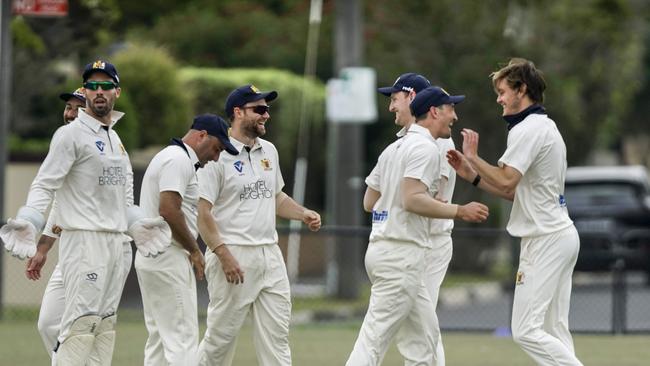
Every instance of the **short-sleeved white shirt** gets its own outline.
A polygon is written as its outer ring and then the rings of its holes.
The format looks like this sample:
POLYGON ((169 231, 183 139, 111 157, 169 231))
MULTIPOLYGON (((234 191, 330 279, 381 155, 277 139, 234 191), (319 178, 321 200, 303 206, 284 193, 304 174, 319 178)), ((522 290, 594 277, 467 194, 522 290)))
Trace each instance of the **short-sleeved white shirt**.
POLYGON ((64 230, 85 230, 92 231, 125 232, 127 228, 126 207, 133 205, 133 176, 129 157, 119 137, 112 127, 124 114, 116 111, 111 112, 112 125, 107 128, 99 121, 89 115, 81 108, 76 119, 70 123, 59 128, 53 136, 47 156, 41 166, 31 186, 26 205, 44 213, 56 194, 58 215, 56 224, 64 230))
POLYGON ((429 218, 405 211, 402 205, 401 187, 404 178, 412 178, 420 180, 429 188, 429 195, 434 196, 438 187, 440 176, 440 153, 435 141, 427 130, 417 124, 413 124, 404 137, 394 142, 383 151, 371 173, 366 179, 367 186, 382 194, 373 207, 373 223, 369 241, 394 240, 413 243, 423 247, 431 247, 431 242, 429 237, 430 223, 429 218))
MULTIPOLYGON (((447 184, 445 185, 440 193, 440 197, 448 203, 452 203, 452 199, 455 186, 456 176, 455 170, 451 167, 447 161, 446 155, 449 150, 455 149, 454 141, 450 138, 439 138, 435 140, 441 154, 440 165, 440 171, 441 177, 447 178, 447 184)), ((454 219, 431 219, 431 235, 451 234, 454 226, 454 219)), ((405 126, 396 133, 397 138, 404 137, 408 130, 405 126)))
POLYGON ((230 137, 230 141, 239 151, 239 155, 221 154, 219 161, 209 163, 202 169, 198 171, 200 191, 200 197, 213 204, 212 213, 222 238, 226 244, 247 245, 261 245, 274 244, 278 242, 278 236, 276 230, 276 195, 282 191, 284 183, 280 170, 278 152, 273 144, 261 138, 257 138, 254 146, 248 151, 242 142, 230 137))
POLYGON ((522 177, 516 188, 513 205, 507 229, 510 234, 517 237, 527 237, 543 235, 559 231, 570 226, 572 222, 569 218, 564 197, 564 187, 567 164, 566 159, 566 147, 561 135, 554 121, 544 114, 531 114, 512 128, 509 132, 507 140, 507 149, 498 162, 499 166, 508 165, 521 173, 522 177))
MULTIPOLYGON (((447 151, 455 149, 454 141, 450 138, 438 138, 436 141, 440 151, 440 176, 447 178, 447 182, 444 186, 439 195, 443 200, 450 204, 452 200, 456 179, 456 172, 449 164, 446 157, 447 151)), ((431 219, 431 235, 451 234, 454 224, 454 219, 431 219)))
MULTIPOLYGON (((197 226, 199 190, 197 176, 194 166, 199 160, 193 149, 188 145, 184 144, 185 150, 179 145, 172 145, 168 146, 156 154, 148 165, 143 178, 140 197, 140 207, 148 217, 159 217, 160 193, 165 192, 177 192, 182 198, 181 209, 190 232, 195 239, 199 235, 197 226)), ((181 244, 172 239, 172 243, 178 247, 183 248, 181 244)))

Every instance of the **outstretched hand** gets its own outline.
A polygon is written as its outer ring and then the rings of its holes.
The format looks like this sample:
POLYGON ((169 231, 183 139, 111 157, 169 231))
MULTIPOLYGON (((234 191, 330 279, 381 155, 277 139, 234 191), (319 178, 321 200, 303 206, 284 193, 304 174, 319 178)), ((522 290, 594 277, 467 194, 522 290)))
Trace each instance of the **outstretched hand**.
POLYGON ((464 155, 464 154, 456 150, 449 150, 446 155, 447 160, 452 168, 456 171, 459 176, 466 180, 471 181, 476 177, 477 173, 464 155))
POLYGON ((479 134, 473 130, 465 128, 461 130, 461 134, 463 138, 462 149, 463 149, 463 153, 468 159, 472 159, 478 156, 479 134))

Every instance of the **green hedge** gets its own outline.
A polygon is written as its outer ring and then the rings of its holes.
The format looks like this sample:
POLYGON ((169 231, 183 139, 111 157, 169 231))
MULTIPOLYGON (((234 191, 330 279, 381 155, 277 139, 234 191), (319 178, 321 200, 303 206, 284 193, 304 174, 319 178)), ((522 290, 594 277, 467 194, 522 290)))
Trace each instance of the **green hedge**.
MULTIPOLYGON (((266 138, 275 144, 280 154, 282 170, 290 189, 295 160, 302 100, 304 91, 309 112, 308 119, 311 125, 310 163, 309 180, 322 181, 324 174, 324 151, 323 147, 325 95, 324 85, 318 80, 306 80, 301 76, 279 69, 226 69, 179 67, 170 55, 162 48, 143 45, 131 45, 109 58, 119 69, 121 84, 121 95, 114 108, 127 114, 115 127, 128 151, 152 145, 166 145, 171 137, 182 136, 190 126, 193 116, 202 113, 214 113, 225 117, 224 106, 227 95, 236 87, 251 83, 263 90, 276 90, 279 94, 278 100, 272 102, 266 138)), ((48 138, 36 139, 12 137, 9 141, 11 152, 47 152, 51 133, 48 138)), ((58 93, 62 90, 73 90, 79 81, 71 80, 61 89, 57 87, 52 94, 58 93)), ((61 112, 51 118, 61 120, 61 112)), ((58 97, 47 92, 53 100, 58 97)), ((64 108, 61 102, 59 112, 64 108)))
POLYGON ((117 107, 130 107, 131 111, 126 111, 124 133, 131 133, 131 136, 122 136, 125 140, 138 142, 135 146, 142 147, 167 144, 171 137, 181 136, 186 130, 192 114, 189 104, 190 96, 184 89, 177 75, 179 67, 171 56, 162 48, 144 45, 133 44, 114 55, 111 60, 116 66, 120 74, 122 101, 117 107))

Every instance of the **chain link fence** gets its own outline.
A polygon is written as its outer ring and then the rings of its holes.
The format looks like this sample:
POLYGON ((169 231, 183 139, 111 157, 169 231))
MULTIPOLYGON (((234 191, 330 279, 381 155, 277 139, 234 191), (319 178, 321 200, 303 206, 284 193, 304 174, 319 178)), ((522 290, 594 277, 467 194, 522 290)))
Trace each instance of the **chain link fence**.
MULTIPOLYGON (((515 276, 518 259, 519 241, 500 229, 472 228, 456 228, 453 234, 454 254, 440 294, 438 306, 438 315, 442 330, 508 332, 510 321, 515 276)), ((609 242, 612 249, 605 257, 599 252, 599 266, 582 265, 586 270, 575 270, 571 302, 570 327, 574 332, 603 333, 650 333, 650 268, 638 267, 639 257, 646 256, 650 247, 650 230, 628 233, 616 237, 598 234, 598 242, 609 242)), ((317 233, 299 230, 301 236, 295 277, 292 282, 295 321, 360 320, 365 313, 369 292, 369 286, 363 262, 369 231, 368 227, 325 227, 317 233), (337 298, 342 282, 357 288, 355 298, 343 300, 337 298), (341 269, 341 257, 353 258, 356 263, 352 263, 353 276, 341 269), (336 253, 346 247, 347 254, 336 253)), ((26 261, 19 261, 1 250, 0 257, 0 314, 3 320, 36 319, 45 286, 57 260, 57 244, 48 256, 41 281, 30 281, 24 276, 26 261)), ((123 295, 120 309, 122 313, 136 314, 135 319, 141 319, 141 300, 135 271, 132 267, 123 295)), ((198 281, 199 314, 204 314, 208 303, 206 281, 198 281)), ((582 244, 579 264, 591 256, 593 249, 585 245, 594 242, 588 233, 581 233, 582 244)), ((280 245, 286 256, 289 227, 279 227, 280 245)))

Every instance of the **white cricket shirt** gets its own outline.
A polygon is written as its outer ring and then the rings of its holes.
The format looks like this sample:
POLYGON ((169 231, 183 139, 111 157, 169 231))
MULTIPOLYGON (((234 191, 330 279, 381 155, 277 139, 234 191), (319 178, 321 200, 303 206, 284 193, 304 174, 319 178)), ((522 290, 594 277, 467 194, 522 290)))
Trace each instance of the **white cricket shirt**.
POLYGON ((247 245, 261 245, 274 244, 278 242, 278 236, 276 230, 276 195, 280 193, 284 185, 279 164, 278 152, 273 144, 261 138, 257 138, 254 146, 248 152, 242 142, 230 137, 230 141, 239 151, 239 155, 222 154, 218 162, 210 162, 203 169, 199 169, 198 173, 200 196, 213 204, 212 213, 222 238, 226 244, 247 245))
MULTIPOLYGON (((440 154, 440 176, 447 178, 447 183, 440 192, 439 196, 449 204, 451 204, 456 180, 456 172, 449 164, 446 157, 447 151, 455 149, 454 141, 450 138, 437 138, 436 142, 439 148, 440 154)), ((454 219, 431 219, 431 235, 451 234, 454 224, 454 219)))
POLYGON ((420 180, 429 188, 429 195, 434 196, 438 187, 440 176, 440 153, 435 141, 428 130, 414 123, 404 137, 394 142, 383 151, 370 175, 366 179, 366 185, 382 194, 373 207, 373 223, 369 241, 394 240, 413 243, 423 247, 432 247, 429 236, 430 228, 429 218, 405 211, 402 204, 401 186, 404 178, 412 178, 420 180))
POLYGON ((569 227, 572 223, 568 215, 564 194, 565 175, 567 166, 566 157, 566 147, 555 123, 544 114, 531 114, 512 128, 509 132, 507 140, 507 149, 498 162, 499 166, 508 165, 521 173, 522 177, 516 188, 511 214, 507 229, 510 234, 517 237, 526 237, 537 236, 555 232, 569 227))
MULTIPOLYGON (((140 206, 148 218, 159 216, 160 192, 177 192, 182 198, 181 209, 188 227, 193 237, 198 238, 198 228, 197 224, 199 191, 197 176, 194 166, 199 160, 194 150, 189 145, 183 144, 187 150, 178 145, 172 145, 168 146, 156 154, 149 164, 143 178, 140 197, 140 206)), ((184 247, 172 238, 172 243, 180 248, 184 247)))
POLYGON ((133 205, 133 176, 130 161, 118 135, 112 128, 124 113, 113 111, 111 115, 112 125, 105 130, 102 123, 85 113, 85 109, 80 108, 77 119, 59 128, 53 136, 47 156, 41 166, 30 188, 26 205, 44 213, 56 193, 58 210, 57 223, 63 230, 77 230, 123 232, 127 230, 126 207, 133 205))

